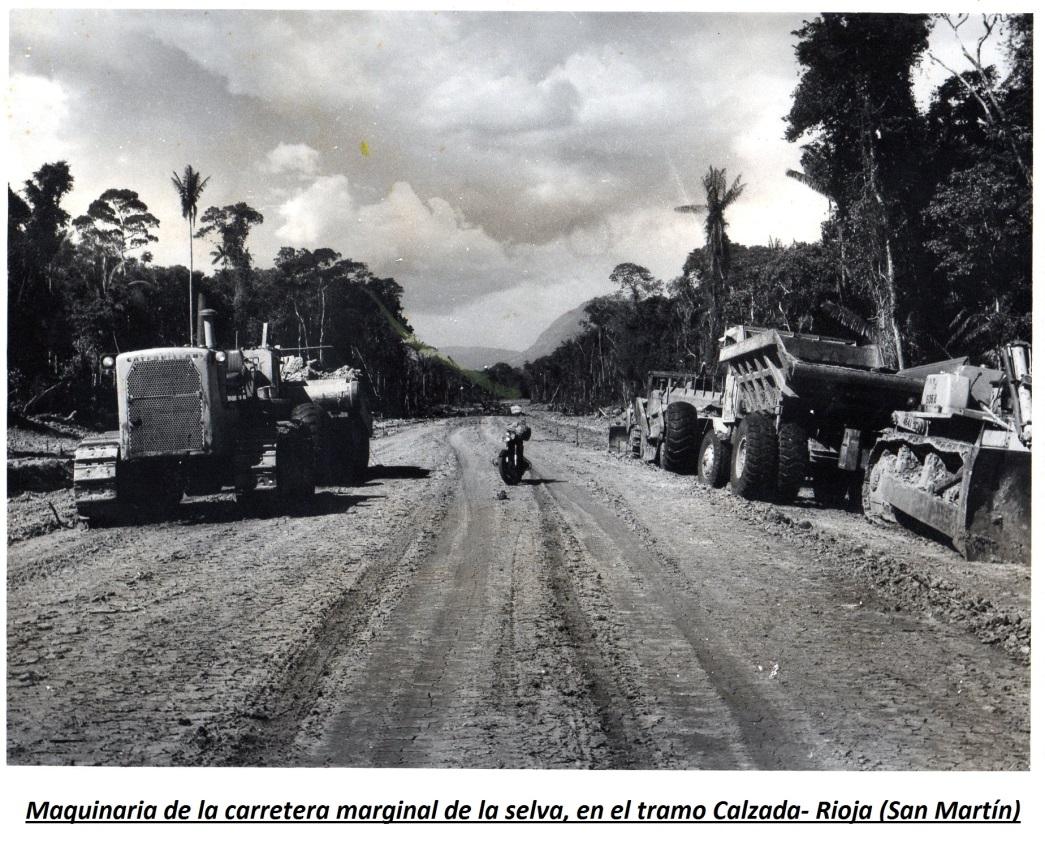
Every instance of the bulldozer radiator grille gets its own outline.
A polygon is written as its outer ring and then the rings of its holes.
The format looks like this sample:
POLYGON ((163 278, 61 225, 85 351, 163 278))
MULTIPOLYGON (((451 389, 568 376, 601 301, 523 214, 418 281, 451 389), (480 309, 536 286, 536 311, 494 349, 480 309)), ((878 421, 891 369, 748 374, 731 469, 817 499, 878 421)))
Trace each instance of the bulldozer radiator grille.
POLYGON ((203 449, 203 432, 202 417, 203 405, 201 379, 193 362, 187 359, 145 361, 134 364, 128 374, 127 385, 130 454, 177 453, 203 449))

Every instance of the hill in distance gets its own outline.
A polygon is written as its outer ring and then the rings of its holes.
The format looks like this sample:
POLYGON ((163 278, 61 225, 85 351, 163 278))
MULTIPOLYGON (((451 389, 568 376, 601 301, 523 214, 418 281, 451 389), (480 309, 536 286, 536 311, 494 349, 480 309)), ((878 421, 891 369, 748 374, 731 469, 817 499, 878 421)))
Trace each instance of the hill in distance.
POLYGON ((453 359, 458 365, 467 369, 481 369, 502 362, 514 365, 521 354, 518 350, 473 346, 446 346, 439 349, 440 352, 453 359))
POLYGON ((442 347, 440 351, 450 357, 461 366, 470 369, 481 369, 499 362, 518 367, 552 353, 561 343, 575 336, 581 329, 581 323, 586 317, 585 308, 589 302, 585 303, 563 314, 553 321, 538 337, 532 345, 523 351, 487 347, 453 346, 442 347))

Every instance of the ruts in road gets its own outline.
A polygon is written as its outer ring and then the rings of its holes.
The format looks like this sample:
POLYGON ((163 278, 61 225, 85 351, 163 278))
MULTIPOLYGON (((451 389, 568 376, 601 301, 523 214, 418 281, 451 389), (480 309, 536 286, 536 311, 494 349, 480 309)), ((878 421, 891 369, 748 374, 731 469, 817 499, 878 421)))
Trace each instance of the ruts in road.
MULTIPOLYGON (((735 507, 742 501, 633 460, 560 439, 538 419, 527 451, 534 467, 519 486, 505 486, 492 463, 507 419, 490 417, 404 423, 385 429, 372 445, 371 474, 362 486, 322 488, 312 506, 297 515, 246 516, 229 497, 190 499, 166 520, 102 529, 62 528, 8 546, 8 762, 15 764, 177 765, 314 765, 436 767, 770 769, 1020 769, 1029 763, 1029 667, 1010 653, 918 607, 899 606, 822 545, 754 523, 735 507)), ((863 535, 854 519, 853 545, 890 547, 888 534, 863 535)))

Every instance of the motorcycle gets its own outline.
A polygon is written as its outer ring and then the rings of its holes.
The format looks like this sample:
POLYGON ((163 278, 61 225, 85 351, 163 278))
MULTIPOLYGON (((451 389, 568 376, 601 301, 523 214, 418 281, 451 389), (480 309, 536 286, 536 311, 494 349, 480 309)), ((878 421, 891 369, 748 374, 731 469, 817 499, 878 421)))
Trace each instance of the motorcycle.
POLYGON ((496 461, 501 478, 507 485, 515 485, 519 483, 525 473, 530 467, 529 461, 525 459, 523 446, 524 442, 530 439, 532 432, 527 424, 516 422, 507 428, 503 438, 505 446, 500 452, 496 461))

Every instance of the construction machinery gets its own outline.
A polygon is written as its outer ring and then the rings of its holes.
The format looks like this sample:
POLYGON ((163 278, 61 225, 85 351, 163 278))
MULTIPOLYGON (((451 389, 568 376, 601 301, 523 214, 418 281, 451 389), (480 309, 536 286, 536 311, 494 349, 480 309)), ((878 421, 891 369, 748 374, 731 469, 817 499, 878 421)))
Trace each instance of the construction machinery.
POLYGON ((647 396, 634 399, 628 418, 631 451, 674 472, 695 472, 702 482, 718 488, 730 482, 735 493, 749 499, 793 500, 808 477, 820 502, 836 503, 855 493, 858 501, 863 468, 879 431, 889 424, 893 410, 912 406, 922 389, 922 380, 885 370, 880 349, 837 338, 735 325, 725 331, 719 356, 720 391, 711 377, 687 373, 651 373, 647 396))
POLYGON ((880 522, 917 522, 945 538, 969 560, 999 560, 1029 563, 1031 511, 1031 347, 1017 342, 999 350, 1000 369, 969 365, 967 357, 907 371, 923 378, 921 402, 917 409, 894 411, 892 427, 881 433, 870 454, 863 485, 863 507, 867 517, 880 522))
POLYGON ((119 430, 84 439, 76 450, 74 464, 74 493, 78 514, 89 522, 107 522, 174 507, 184 495, 214 494, 226 487, 234 487, 238 500, 249 505, 271 498, 286 506, 311 498, 317 478, 358 477, 366 470, 371 422, 362 387, 355 373, 319 381, 284 381, 280 372, 281 351, 267 343, 267 325, 258 348, 223 350, 216 346, 214 328, 215 310, 200 310, 203 346, 154 348, 107 357, 105 365, 114 372, 119 430))
POLYGON ((705 421, 714 414, 721 412, 722 392, 713 388, 713 379, 696 373, 664 371, 652 371, 648 373, 644 396, 635 397, 627 411, 625 424, 610 427, 610 447, 622 450, 621 444, 626 441, 628 449, 633 456, 649 461, 656 461, 664 468, 674 472, 692 472, 693 458, 692 443, 701 436, 690 434, 690 421, 705 421), (670 446, 666 440, 671 435, 670 446))

